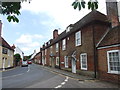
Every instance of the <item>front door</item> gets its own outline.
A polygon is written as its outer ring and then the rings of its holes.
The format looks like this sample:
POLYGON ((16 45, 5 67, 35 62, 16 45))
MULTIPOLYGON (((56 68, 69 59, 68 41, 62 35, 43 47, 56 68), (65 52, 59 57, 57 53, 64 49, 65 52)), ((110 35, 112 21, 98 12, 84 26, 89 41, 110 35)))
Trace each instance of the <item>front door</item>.
POLYGON ((51 64, 53 65, 51 65, 54 69, 55 65, 55 62, 54 57, 51 57, 51 64))
POLYGON ((72 58, 72 73, 76 73, 76 62, 75 58, 72 58))

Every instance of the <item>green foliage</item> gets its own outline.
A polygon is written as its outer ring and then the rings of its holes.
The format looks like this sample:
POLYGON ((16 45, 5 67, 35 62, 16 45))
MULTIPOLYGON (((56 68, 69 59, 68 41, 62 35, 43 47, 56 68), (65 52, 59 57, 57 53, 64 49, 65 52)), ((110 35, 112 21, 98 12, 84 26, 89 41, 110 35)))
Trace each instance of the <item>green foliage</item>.
POLYGON ((19 14, 20 16, 21 3, 22 2, 2 2, 2 10, 1 14, 6 15, 7 15, 7 19, 9 22, 14 21, 12 22, 17 22, 18 24, 19 21, 17 17, 19 14))
MULTIPOLYGON (((72 4, 73 8, 76 9, 78 8, 80 10, 83 8, 85 8, 86 2, 83 0, 75 0, 72 4)), ((88 9, 89 9, 93 10, 98 9, 98 4, 97 0, 95 1, 90 0, 87 4, 88 5, 88 9)))
POLYGON ((28 55, 30 56, 24 56, 24 61, 25 61, 30 59, 32 55, 28 55))
POLYGON ((21 58, 20 54, 15 54, 14 57, 15 61, 18 62, 22 59, 21 58))

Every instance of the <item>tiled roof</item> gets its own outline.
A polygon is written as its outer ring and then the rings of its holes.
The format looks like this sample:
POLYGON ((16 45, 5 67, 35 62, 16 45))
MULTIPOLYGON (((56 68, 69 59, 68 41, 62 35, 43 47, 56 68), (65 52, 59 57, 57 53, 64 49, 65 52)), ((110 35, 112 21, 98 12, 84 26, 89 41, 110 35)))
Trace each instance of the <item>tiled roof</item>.
POLYGON ((101 42, 98 46, 99 47, 107 46, 112 45, 120 44, 120 35, 119 37, 120 33, 120 25, 111 29, 110 30, 108 33, 101 42))
POLYGON ((44 48, 46 48, 58 42, 58 41, 63 39, 69 35, 75 32, 86 25, 87 25, 92 22, 96 21, 103 22, 110 24, 110 22, 108 20, 107 16, 99 12, 99 11, 94 10, 88 14, 80 20, 74 24, 73 23, 73 27, 70 31, 66 33, 66 31, 64 31, 57 37, 59 38, 54 39, 51 44, 46 47, 44 48))
POLYGON ((3 39, 5 38, 2 38, 2 46, 14 51, 14 49, 12 49, 10 45, 3 39))

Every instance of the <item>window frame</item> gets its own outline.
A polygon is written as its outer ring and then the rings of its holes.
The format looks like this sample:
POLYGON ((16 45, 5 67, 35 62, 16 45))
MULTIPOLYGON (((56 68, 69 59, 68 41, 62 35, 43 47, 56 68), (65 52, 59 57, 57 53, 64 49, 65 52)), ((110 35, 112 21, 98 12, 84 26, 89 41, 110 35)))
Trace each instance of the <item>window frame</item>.
POLYGON ((76 46, 80 46, 81 44, 81 31, 79 31, 75 33, 75 44, 76 46), (79 44, 78 42, 79 40, 79 44))
POLYGON ((110 58, 109 53, 118 52, 118 59, 119 57, 118 62, 120 65, 120 50, 109 50, 111 51, 107 51, 107 61, 108 69, 108 73, 114 74, 118 74, 120 72, 118 71, 114 71, 110 70, 110 61, 109 56, 110 58))
POLYGON ((59 66, 59 57, 56 57, 56 65, 59 66), (58 61, 57 62, 57 60, 58 60, 58 61))
POLYGON ((64 61, 65 65, 64 63, 65 68, 68 68, 69 65, 68 58, 67 56, 64 56, 64 61), (67 60, 67 64, 66 62, 67 60))
POLYGON ((62 50, 66 50, 66 39, 63 39, 62 42, 62 50))
POLYGON ((80 56, 80 60, 81 70, 87 70, 88 66, 87 61, 87 53, 81 53, 80 56), (86 68, 81 67, 83 66, 82 60, 83 62, 83 57, 81 56, 85 55, 86 57, 86 65, 85 63, 86 67, 86 68))
POLYGON ((56 43, 56 52, 60 51, 59 50, 59 43, 56 43))

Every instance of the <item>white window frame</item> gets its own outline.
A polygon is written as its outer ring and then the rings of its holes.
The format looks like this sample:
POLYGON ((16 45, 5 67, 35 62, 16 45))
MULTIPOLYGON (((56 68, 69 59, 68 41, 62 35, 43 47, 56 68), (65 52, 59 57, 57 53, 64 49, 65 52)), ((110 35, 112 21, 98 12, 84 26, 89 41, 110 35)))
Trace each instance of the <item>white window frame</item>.
POLYGON ((111 51, 107 51, 107 58, 108 64, 107 62, 108 66, 108 73, 118 74, 120 72, 118 71, 114 71, 110 70, 110 62, 109 57, 110 59, 109 54, 109 53, 118 52, 119 61, 118 59, 120 65, 120 50, 109 50, 111 51))
POLYGON ((47 55, 47 49, 45 49, 45 55, 47 55))
POLYGON ((66 39, 63 39, 62 42, 62 50, 66 50, 66 39))
POLYGON ((68 61, 68 57, 66 56, 64 56, 65 68, 68 68, 68 63, 69 65, 68 61))
POLYGON ((56 52, 58 52, 59 48, 59 43, 56 43, 56 52))
POLYGON ((81 66, 81 70, 87 70, 87 57, 87 53, 84 53, 80 54, 80 60, 81 66), (86 65, 85 63, 86 67, 86 68, 82 67, 83 65, 82 60, 83 62, 83 57, 81 56, 85 55, 86 57, 86 65))
POLYGON ((80 46, 81 44, 81 31, 79 31, 75 33, 75 44, 76 46, 80 46))
POLYGON ((56 57, 56 65, 59 66, 59 57, 56 57))
POLYGON ((53 46, 50 47, 50 51, 52 54, 52 50, 53 46))

